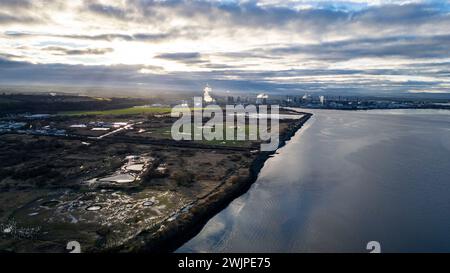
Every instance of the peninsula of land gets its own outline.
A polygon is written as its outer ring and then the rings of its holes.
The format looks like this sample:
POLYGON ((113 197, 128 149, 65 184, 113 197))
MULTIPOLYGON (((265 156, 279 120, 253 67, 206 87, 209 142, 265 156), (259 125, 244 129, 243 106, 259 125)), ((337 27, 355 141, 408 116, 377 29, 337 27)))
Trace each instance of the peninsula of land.
MULTIPOLYGON (((108 99, 72 96, 14 95, 5 102, 16 104, 12 109, 31 109, 26 112, 14 111, 0 116, 0 203, 0 251, 5 252, 68 252, 67 243, 73 241, 80 242, 81 252, 171 252, 195 235, 210 218, 247 190, 256 179, 264 163, 274 152, 260 151, 260 141, 176 141, 171 138, 170 129, 175 119, 170 116, 170 106, 163 104, 148 105, 145 100, 133 99, 108 99), (75 109, 70 111, 60 111, 61 104, 66 109, 75 109)), ((285 109, 281 111, 283 118, 279 120, 280 136, 280 148, 312 115, 285 109)))

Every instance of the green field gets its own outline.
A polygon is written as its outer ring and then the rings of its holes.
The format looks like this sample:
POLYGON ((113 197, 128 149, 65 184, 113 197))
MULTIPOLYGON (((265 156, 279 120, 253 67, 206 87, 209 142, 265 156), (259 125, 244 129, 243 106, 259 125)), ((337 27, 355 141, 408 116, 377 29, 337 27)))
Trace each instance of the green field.
MULTIPOLYGON (((192 125, 191 132, 191 137, 192 141, 203 144, 214 145, 234 147, 250 147, 253 142, 257 142, 260 140, 249 140, 250 136, 250 125, 246 124, 245 127, 245 140, 226 140, 226 128, 223 128, 223 140, 205 140, 207 139, 199 140, 194 140, 194 125, 192 125)), ((165 128, 157 128, 160 129, 156 132, 160 133, 160 136, 166 137, 170 137, 171 135, 170 130, 172 129, 169 127, 165 128)), ((235 138, 237 133, 237 129, 233 129, 234 133, 235 138)), ((256 128, 252 128, 257 130, 257 126, 256 128)))
POLYGON ((74 111, 62 112, 58 114, 63 115, 80 116, 83 115, 125 115, 148 114, 160 114, 169 113, 171 112, 171 108, 167 107, 131 107, 129 108, 115 109, 111 110, 95 111, 74 111))
MULTIPOLYGON (((125 115, 148 114, 166 114, 171 112, 173 108, 167 107, 131 107, 129 108, 125 108, 108 110, 94 111, 67 111, 58 113, 61 115, 79 116, 86 115, 125 115)), ((203 108, 191 108, 191 111, 198 111, 203 108)))

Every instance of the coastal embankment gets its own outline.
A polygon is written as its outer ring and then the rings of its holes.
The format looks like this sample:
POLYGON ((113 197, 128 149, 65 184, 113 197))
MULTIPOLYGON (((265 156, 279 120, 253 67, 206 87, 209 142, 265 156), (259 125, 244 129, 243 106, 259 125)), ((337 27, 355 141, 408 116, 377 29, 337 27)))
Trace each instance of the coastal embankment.
MULTIPOLYGON (((126 243, 116 248, 107 250, 115 252, 172 252, 199 233, 203 227, 212 217, 225 208, 235 199, 245 193, 256 180, 260 171, 268 158, 276 152, 277 151, 262 151, 257 154, 250 166, 239 169, 227 176, 219 186, 214 189, 211 193, 198 199, 184 208, 174 217, 168 217, 161 225, 142 231, 126 243)), ((304 115, 300 118, 291 122, 286 130, 281 134, 278 149, 284 146, 289 139, 304 125, 312 115, 311 113, 298 112, 296 113, 304 115)))

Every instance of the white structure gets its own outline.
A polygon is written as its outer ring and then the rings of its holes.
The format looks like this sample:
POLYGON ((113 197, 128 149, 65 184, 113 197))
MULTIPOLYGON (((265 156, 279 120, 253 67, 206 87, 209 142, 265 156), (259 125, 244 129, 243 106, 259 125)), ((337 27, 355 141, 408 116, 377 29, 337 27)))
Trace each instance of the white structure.
POLYGON ((212 92, 212 88, 207 84, 204 89, 203 100, 206 103, 214 103, 216 99, 212 98, 211 94, 212 92))
POLYGON ((268 98, 268 95, 264 93, 260 93, 262 94, 257 95, 256 102, 256 104, 261 104, 265 103, 268 98))
POLYGON ((189 107, 189 105, 187 101, 185 100, 183 100, 181 104, 182 107, 189 107))
POLYGON ((325 101, 325 97, 323 96, 319 96, 320 103, 323 105, 325 101))

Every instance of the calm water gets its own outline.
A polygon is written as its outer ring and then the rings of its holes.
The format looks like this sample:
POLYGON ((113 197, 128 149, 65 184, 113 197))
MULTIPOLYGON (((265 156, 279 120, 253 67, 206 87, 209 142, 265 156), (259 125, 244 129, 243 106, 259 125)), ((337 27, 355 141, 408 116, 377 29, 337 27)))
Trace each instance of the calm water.
POLYGON ((367 242, 373 240, 381 242, 381 250, 387 252, 441 251, 450 252, 450 111, 426 110, 406 110, 351 112, 318 110, 313 112, 314 116, 277 155, 267 161, 257 181, 247 193, 234 201, 224 210, 209 221, 200 234, 181 247, 178 252, 365 252, 367 242))

